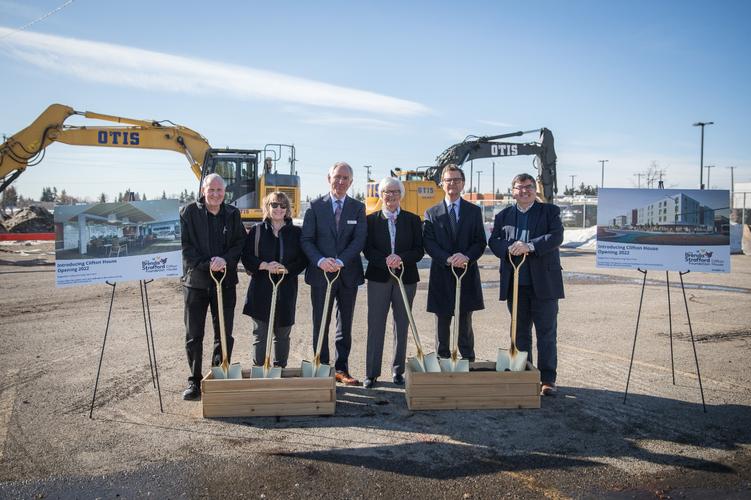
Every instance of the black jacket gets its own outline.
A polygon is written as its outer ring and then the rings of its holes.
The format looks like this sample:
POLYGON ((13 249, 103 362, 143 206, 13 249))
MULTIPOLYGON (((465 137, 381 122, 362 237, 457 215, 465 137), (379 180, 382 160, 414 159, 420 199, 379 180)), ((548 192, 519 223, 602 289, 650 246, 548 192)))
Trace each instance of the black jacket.
MULTIPOLYGON (((258 270, 262 262, 277 261, 284 265, 288 270, 277 290, 277 298, 275 326, 284 327, 293 325, 295 321, 296 300, 298 291, 298 276, 306 267, 307 259, 300 246, 301 228, 293 225, 289 219, 279 232, 279 240, 274 236, 270 221, 266 220, 251 228, 246 238, 242 254, 242 261, 246 270, 252 275, 242 313, 260 321, 269 322, 272 288, 268 272, 258 270), (258 250, 258 257, 255 253, 255 245, 256 231, 260 231, 258 250), (281 261, 276 254, 277 239, 280 245, 281 261)), ((275 281, 279 277, 274 275, 275 281)))
MULTIPOLYGON (((559 248, 562 242, 564 229, 561 220, 559 207, 551 204, 535 202, 528 212, 529 239, 534 245, 535 251, 528 255, 523 266, 529 266, 534 296, 540 299, 557 299, 564 298, 564 292, 559 248)), ((500 271, 501 275, 500 300, 506 300, 514 271, 508 259, 508 248, 515 240, 517 213, 517 206, 510 206, 498 213, 495 218, 493 230, 489 240, 489 245, 494 254, 501 259, 500 271)))
MULTIPOLYGON (((184 286, 192 288, 210 289, 216 285, 209 274, 209 266, 212 257, 209 246, 208 213, 202 196, 198 201, 185 205, 180 211, 183 270, 182 282, 184 286)), ((227 262, 227 275, 222 283, 223 287, 235 286, 238 282, 237 273, 237 266, 245 239, 246 233, 242 223, 239 210, 234 206, 223 204, 221 212, 222 218, 224 239, 223 244, 224 252, 220 256, 227 262)))
MULTIPOLYGON (((401 209, 396 219, 396 230, 395 253, 401 257, 404 269, 402 279, 404 284, 412 284, 419 282, 419 276, 416 264, 423 258, 424 254, 422 231, 422 224, 419 216, 401 209)), ((392 253, 388 223, 382 212, 378 211, 367 216, 367 224, 368 232, 366 245, 363 252, 365 257, 368 261, 368 265, 365 275, 366 279, 378 282, 387 282, 392 278, 386 265, 386 257, 392 253)))
MULTIPOLYGON (((468 268, 461 283, 460 311, 465 312, 484 309, 484 304, 479 271, 477 261, 482 256, 487 245, 481 209, 477 206, 462 199, 459 208, 459 218, 456 238, 452 237, 451 228, 445 202, 441 202, 428 209, 425 214, 423 239, 426 252, 432 257, 428 294, 427 310, 437 314, 453 316, 455 293, 455 279, 449 266, 446 262, 448 257, 456 252, 460 252, 469 258, 468 268)), ((458 274, 464 270, 456 270, 458 274)))

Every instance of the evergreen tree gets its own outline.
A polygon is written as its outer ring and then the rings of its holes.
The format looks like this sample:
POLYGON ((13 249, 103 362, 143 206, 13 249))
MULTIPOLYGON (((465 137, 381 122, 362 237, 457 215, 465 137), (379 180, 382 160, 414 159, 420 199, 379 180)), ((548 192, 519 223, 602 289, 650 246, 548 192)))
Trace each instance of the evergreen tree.
POLYGON ((0 204, 4 210, 6 207, 14 207, 18 205, 18 197, 16 189, 12 186, 8 186, 3 192, 2 197, 0 204))
POLYGON ((107 195, 103 192, 102 192, 99 197, 99 203, 106 203, 107 201, 107 195))
POLYGON ((167 191, 163 190, 161 198, 163 200, 167 199, 166 192, 167 191))

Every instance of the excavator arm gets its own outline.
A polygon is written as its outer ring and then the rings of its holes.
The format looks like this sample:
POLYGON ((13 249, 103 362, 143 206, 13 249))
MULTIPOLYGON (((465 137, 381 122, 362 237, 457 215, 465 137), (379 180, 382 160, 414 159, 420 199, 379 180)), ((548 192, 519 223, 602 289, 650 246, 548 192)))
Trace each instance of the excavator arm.
POLYGON ((440 185, 442 171, 445 166, 452 163, 460 166, 466 162, 476 159, 526 155, 536 155, 536 167, 538 171, 538 190, 545 200, 551 200, 557 190, 556 163, 557 159, 552 132, 546 128, 528 131, 522 131, 492 136, 472 137, 450 147, 437 157, 437 164, 426 172, 426 176, 440 185), (539 142, 520 143, 498 142, 499 139, 511 138, 540 131, 539 142))
POLYGON ((206 155, 210 148, 208 141, 198 133, 188 128, 168 122, 147 121, 120 117, 90 112, 81 112, 60 104, 53 104, 46 109, 32 124, 9 138, 0 146, 0 193, 13 182, 27 167, 36 165, 43 159, 45 150, 52 142, 61 142, 65 144, 119 148, 171 150, 182 153, 187 157, 192 171, 200 180, 206 155), (63 124, 72 115, 79 115, 88 119, 108 121, 124 125, 117 126, 67 126, 63 124))

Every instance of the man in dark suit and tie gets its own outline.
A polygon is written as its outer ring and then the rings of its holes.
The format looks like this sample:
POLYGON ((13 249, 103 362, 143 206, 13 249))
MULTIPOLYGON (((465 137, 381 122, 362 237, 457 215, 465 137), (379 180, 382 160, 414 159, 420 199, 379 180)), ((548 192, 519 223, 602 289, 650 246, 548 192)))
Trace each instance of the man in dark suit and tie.
MULTIPOLYGON (((304 280, 311 286, 311 301, 313 312, 313 345, 316 345, 323 314, 323 308, 327 284, 324 272, 333 273, 340 269, 340 277, 331 288, 332 299, 329 312, 336 301, 336 336, 335 340, 336 354, 335 365, 337 381, 349 385, 359 385, 358 381, 350 375, 348 361, 351 345, 353 316, 358 286, 364 283, 364 275, 360 253, 364 248, 367 236, 367 228, 364 204, 346 195, 353 181, 353 169, 345 162, 337 162, 330 169, 327 177, 331 192, 313 201, 304 216, 301 245, 309 261, 304 280)), ((328 327, 327 323, 320 361, 325 364, 329 364, 328 327)))
POLYGON ((541 375, 542 388, 541 395, 554 395, 556 391, 557 359, 557 329, 558 299, 563 298, 564 294, 559 248, 563 239, 563 228, 559 209, 556 205, 536 201, 536 181, 530 174, 518 174, 512 181, 512 196, 518 203, 503 210, 496 215, 489 245, 494 254, 499 257, 501 262, 500 271, 501 275, 500 300, 508 300, 509 312, 513 306, 510 290, 515 270, 509 261, 509 255, 516 258, 526 253, 526 261, 520 266, 517 317, 517 346, 519 350, 528 352, 531 359, 532 327, 534 323, 537 342, 538 365, 541 375))
POLYGON ((464 173, 457 165, 449 164, 442 171, 442 186, 446 194, 445 199, 425 212, 423 239, 426 252, 432 257, 430 272, 427 311, 437 314, 436 341, 438 356, 442 358, 450 358, 450 330, 454 307, 456 287, 451 265, 459 275, 465 266, 469 266, 461 283, 458 349, 463 359, 474 361, 475 357, 472 323, 472 311, 484 309, 484 305, 479 272, 476 262, 483 254, 486 247, 486 240, 481 208, 464 200, 460 197, 465 181, 464 173))

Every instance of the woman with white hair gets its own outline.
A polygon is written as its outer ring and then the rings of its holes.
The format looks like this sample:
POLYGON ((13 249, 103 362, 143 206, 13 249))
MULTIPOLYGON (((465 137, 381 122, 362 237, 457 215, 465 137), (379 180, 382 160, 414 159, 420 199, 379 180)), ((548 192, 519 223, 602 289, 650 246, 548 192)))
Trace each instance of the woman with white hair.
POLYGON ((365 388, 372 388, 381 374, 381 369, 386 322, 390 308, 393 312, 394 352, 391 367, 393 383, 403 385, 406 360, 407 337, 409 322, 403 299, 398 284, 389 272, 389 268, 401 274, 411 308, 419 278, 416 264, 424 255, 421 218, 400 208, 400 202, 404 195, 404 187, 401 181, 390 176, 381 180, 378 190, 382 203, 382 209, 366 217, 368 233, 364 254, 369 263, 366 272, 368 299, 368 323, 365 388))

